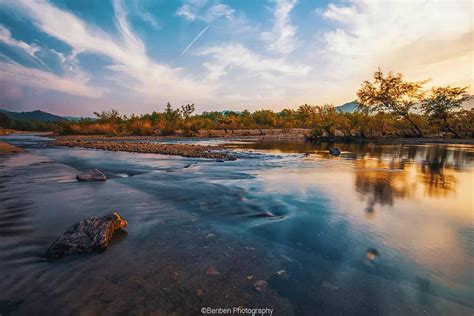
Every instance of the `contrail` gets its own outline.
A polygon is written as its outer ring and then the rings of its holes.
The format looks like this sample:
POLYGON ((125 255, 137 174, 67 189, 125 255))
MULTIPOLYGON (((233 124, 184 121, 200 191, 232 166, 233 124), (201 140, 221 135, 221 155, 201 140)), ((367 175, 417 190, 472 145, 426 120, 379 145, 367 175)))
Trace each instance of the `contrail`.
POLYGON ((187 50, 203 35, 207 30, 210 26, 211 25, 208 25, 188 44, 180 54, 179 56, 181 56, 186 53, 187 50))

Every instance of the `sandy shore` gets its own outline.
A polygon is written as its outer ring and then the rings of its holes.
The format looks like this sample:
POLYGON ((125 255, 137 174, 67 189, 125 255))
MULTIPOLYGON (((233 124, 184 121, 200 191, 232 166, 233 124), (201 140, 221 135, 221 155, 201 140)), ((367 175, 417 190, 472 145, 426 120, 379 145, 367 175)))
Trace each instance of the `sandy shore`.
POLYGON ((55 140, 48 145, 51 146, 58 146, 75 147, 114 151, 120 151, 140 153, 149 153, 169 155, 176 155, 186 157, 231 160, 235 160, 235 158, 224 151, 226 149, 222 146, 208 146, 188 144, 162 144, 142 142, 103 141, 55 140))
POLYGON ((23 152, 24 150, 18 147, 2 142, 0 142, 0 154, 10 154, 23 152))

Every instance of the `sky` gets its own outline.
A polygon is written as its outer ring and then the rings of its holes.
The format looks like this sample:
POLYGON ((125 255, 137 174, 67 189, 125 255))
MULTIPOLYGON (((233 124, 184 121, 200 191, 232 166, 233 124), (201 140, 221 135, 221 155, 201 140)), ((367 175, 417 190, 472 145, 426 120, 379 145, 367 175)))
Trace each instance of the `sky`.
POLYGON ((39 109, 61 115, 90 116, 93 112, 114 108, 125 114, 161 111, 168 101, 175 106, 194 102, 197 112, 217 110, 247 110, 295 108, 301 104, 341 104, 356 99, 356 93, 362 82, 369 79, 378 66, 384 71, 402 72, 407 80, 431 79, 425 87, 444 85, 467 86, 472 94, 474 64, 473 1, 447 1, 346 1, 342 2, 307 0, 126 0, 0 0, 0 108, 16 111, 39 109))

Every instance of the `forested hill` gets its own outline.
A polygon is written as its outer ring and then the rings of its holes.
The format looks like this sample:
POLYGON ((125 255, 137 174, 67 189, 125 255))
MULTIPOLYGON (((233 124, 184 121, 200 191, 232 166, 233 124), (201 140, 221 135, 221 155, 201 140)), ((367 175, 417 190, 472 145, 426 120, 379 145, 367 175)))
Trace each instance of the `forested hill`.
POLYGON ((52 114, 38 110, 26 112, 14 112, 1 109, 0 108, 0 113, 5 113, 10 119, 20 121, 32 121, 51 122, 55 122, 67 120, 65 118, 52 114))

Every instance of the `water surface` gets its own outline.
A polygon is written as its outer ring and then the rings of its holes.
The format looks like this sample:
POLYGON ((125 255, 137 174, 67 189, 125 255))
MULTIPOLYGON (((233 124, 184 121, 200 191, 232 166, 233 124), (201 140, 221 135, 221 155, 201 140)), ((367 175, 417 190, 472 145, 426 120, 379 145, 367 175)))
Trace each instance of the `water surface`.
MULTIPOLYGON (((340 158, 328 155, 328 144, 269 142, 231 142, 238 160, 222 162, 151 154, 120 153, 74 148, 48 148, 46 138, 23 135, 3 137, 5 141, 26 148, 28 153, 0 157, 0 272, 0 313, 25 314, 37 313, 62 314, 157 313, 198 314, 201 307, 231 307, 238 306, 274 308, 277 315, 352 314, 447 314, 472 315, 474 308, 473 262, 474 244, 472 192, 474 146, 460 145, 337 145, 342 151, 340 158), (43 259, 45 251, 58 235, 74 223, 89 216, 106 214, 116 209, 129 223, 129 227, 115 237, 113 243, 105 253, 69 257, 50 264, 43 259), (77 172, 98 167, 110 178, 106 183, 79 183, 74 179, 77 172), (267 280, 269 286, 261 292, 252 286, 257 279, 267 280), (209 275, 205 272, 210 265, 218 270, 220 275, 209 275)), ((212 140, 197 140, 212 145, 212 140)))

